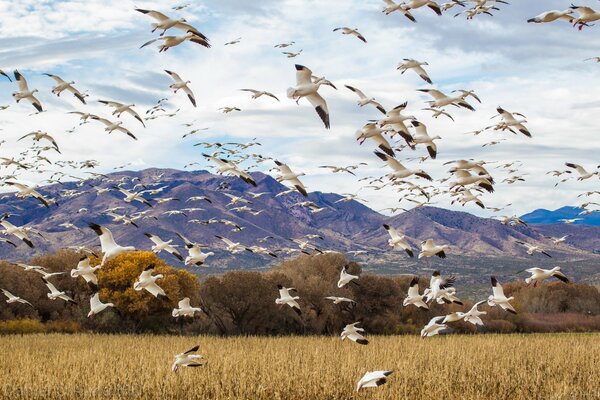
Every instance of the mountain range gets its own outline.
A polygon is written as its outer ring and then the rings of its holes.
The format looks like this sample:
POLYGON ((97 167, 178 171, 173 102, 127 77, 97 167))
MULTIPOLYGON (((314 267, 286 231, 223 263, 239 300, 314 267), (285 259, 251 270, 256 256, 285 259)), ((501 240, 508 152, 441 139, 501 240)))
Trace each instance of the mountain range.
MULTIPOLYGON (((149 251, 152 243, 143 233, 150 232, 179 245, 182 253, 186 250, 174 232, 181 233, 192 241, 204 244, 216 254, 207 261, 210 272, 222 269, 263 269, 287 256, 279 250, 277 259, 248 252, 232 255, 225 251, 222 242, 214 236, 219 235, 248 246, 256 244, 275 250, 299 247, 289 239, 299 239, 309 235, 320 235, 309 241, 322 250, 350 251, 363 250, 367 253, 357 257, 370 269, 386 273, 409 273, 416 270, 430 269, 439 265, 452 266, 466 274, 490 266, 527 265, 533 262, 543 266, 558 262, 581 263, 583 270, 598 265, 600 248, 600 226, 547 223, 556 219, 536 217, 545 213, 536 211, 523 217, 531 223, 543 221, 544 225, 507 226, 494 219, 481 218, 468 213, 433 207, 422 207, 393 216, 385 216, 354 200, 342 201, 343 197, 334 193, 312 192, 307 199, 326 209, 318 213, 297 204, 307 200, 297 193, 274 197, 288 189, 267 174, 253 173, 257 187, 251 187, 240 179, 215 175, 205 171, 184 171, 152 168, 147 170, 116 172, 82 182, 68 182, 41 187, 38 191, 58 202, 47 208, 34 199, 19 199, 10 193, 0 198, 0 212, 11 214, 9 220, 14 224, 31 226, 41 231, 41 235, 31 235, 36 247, 32 250, 20 242, 16 248, 0 243, 0 257, 10 260, 28 260, 32 255, 52 251, 74 245, 99 246, 99 239, 88 226, 91 221, 109 227, 118 243, 149 251), (403 253, 392 251, 387 244, 388 234, 381 226, 386 223, 405 233, 411 246, 418 248, 422 240, 432 238, 438 243, 451 245, 447 260, 424 260, 410 259, 403 253), (111 189, 98 194, 98 188, 108 188, 117 184, 128 189, 163 189, 156 195, 144 194, 153 207, 138 203, 125 203, 120 192, 111 189), (103 212, 115 207, 120 215, 147 211, 146 216, 135 221, 139 228, 114 222, 103 212), (231 200, 226 194, 242 196, 252 203, 245 205, 261 213, 235 212, 227 205, 231 200), (551 259, 539 254, 530 257, 517 241, 539 245, 552 255, 551 259), (220 223, 201 224, 199 221, 227 219, 242 229, 220 223), (555 246, 546 236, 558 236, 569 235, 564 243, 555 246), (196 207, 203 209, 169 216, 164 212, 196 207), (206 196, 212 201, 189 201, 192 196, 206 196), (179 199, 160 204, 157 199, 169 197, 179 199), (63 223, 73 223, 78 229, 62 227, 63 223), (247 192, 266 194, 254 199, 247 192), (273 237, 259 244, 258 238, 273 237)), ((172 264, 183 267, 183 263, 168 254, 160 255, 172 264)))

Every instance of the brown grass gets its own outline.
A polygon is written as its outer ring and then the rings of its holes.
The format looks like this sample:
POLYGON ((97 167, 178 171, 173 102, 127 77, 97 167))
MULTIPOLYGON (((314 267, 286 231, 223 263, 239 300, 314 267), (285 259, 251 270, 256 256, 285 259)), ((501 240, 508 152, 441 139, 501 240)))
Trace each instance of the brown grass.
POLYGON ((201 399, 311 399, 485 399, 600 399, 600 334, 562 334, 451 336, 423 339, 413 336, 370 337, 371 345, 361 346, 331 337, 233 338, 203 337, 78 335, 51 335, 0 336, 0 398, 16 399, 201 399), (174 355, 198 343, 202 346, 200 352, 209 360, 205 368, 182 368, 176 375, 169 370, 174 355), (356 383, 366 370, 395 369, 386 386, 353 393, 356 383))

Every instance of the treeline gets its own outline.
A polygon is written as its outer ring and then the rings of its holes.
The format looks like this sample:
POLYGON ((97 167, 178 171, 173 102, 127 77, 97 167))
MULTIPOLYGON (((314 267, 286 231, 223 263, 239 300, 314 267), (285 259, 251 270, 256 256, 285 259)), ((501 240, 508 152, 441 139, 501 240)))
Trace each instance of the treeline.
MULTIPOLYGON (((59 290, 64 290, 76 301, 76 305, 46 298, 47 291, 40 274, 6 262, 0 262, 0 287, 31 302, 33 307, 20 303, 6 304, 0 293, 0 333, 55 332, 89 331, 111 333, 133 333, 144 332, 186 334, 208 333, 223 335, 338 334, 346 324, 361 320, 368 334, 416 334, 432 317, 470 308, 474 302, 464 300, 464 306, 432 304, 429 311, 402 305, 411 277, 381 276, 362 272, 358 264, 350 263, 347 271, 352 274, 360 274, 358 285, 350 284, 340 289, 336 286, 341 268, 348 262, 341 253, 299 257, 265 272, 233 271, 199 280, 193 273, 171 267, 150 252, 136 252, 122 255, 110 261, 97 272, 100 300, 116 304, 92 318, 87 318, 90 296, 97 290, 89 287, 82 278, 72 279, 69 271, 77 265, 80 255, 65 250, 56 253, 33 258, 28 264, 42 266, 49 272, 66 272, 49 278, 59 290), (156 265, 155 272, 165 276, 156 282, 166 291, 167 298, 155 298, 145 291, 134 291, 133 283, 144 269, 151 263, 156 265), (288 306, 280 307, 274 303, 279 294, 277 285, 297 288, 302 313, 300 317, 288 306), (171 312, 183 297, 189 297, 192 306, 200 306, 204 312, 193 318, 172 318, 171 312), (353 299, 356 303, 333 304, 326 296, 337 296, 353 299)), ((593 286, 582 284, 549 283, 536 287, 526 287, 524 282, 504 283, 505 294, 516 297, 512 302, 518 311, 517 315, 508 314, 497 307, 479 306, 488 313, 483 317, 485 325, 483 330, 462 322, 451 325, 456 332, 471 333, 479 331, 507 332, 600 331, 600 292, 593 286)), ((420 292, 429 285, 429 276, 420 278, 420 292)), ((92 264, 98 264, 99 260, 92 259, 92 264)))

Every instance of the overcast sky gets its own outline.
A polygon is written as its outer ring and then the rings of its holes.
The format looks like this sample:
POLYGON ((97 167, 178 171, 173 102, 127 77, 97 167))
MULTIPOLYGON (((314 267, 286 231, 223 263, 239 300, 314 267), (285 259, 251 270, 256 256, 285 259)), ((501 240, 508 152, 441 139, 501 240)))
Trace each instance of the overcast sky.
MULTIPOLYGON (((253 149, 288 163, 295 170, 308 174, 303 180, 310 191, 358 193, 374 210, 397 205, 411 207, 392 191, 361 189, 360 177, 388 173, 372 152, 375 146, 368 141, 359 147, 353 132, 381 114, 372 107, 358 108, 356 95, 342 86, 349 83, 377 99, 388 109, 408 100, 408 112, 427 125, 430 135, 439 135, 437 161, 405 161, 406 166, 422 168, 438 179, 448 176, 446 161, 461 158, 506 162, 520 160, 526 181, 512 185, 498 184, 495 193, 482 196, 486 206, 514 203, 505 213, 523 213, 539 207, 552 209, 581 202, 576 194, 599 188, 598 179, 566 182, 554 188, 557 179, 544 173, 553 169, 563 169, 566 161, 579 163, 592 170, 600 163, 599 116, 600 65, 583 59, 600 55, 600 25, 578 31, 565 22, 539 25, 525 23, 527 19, 549 9, 566 9, 571 2, 554 0, 534 1, 512 0, 510 5, 500 5, 494 16, 478 16, 469 22, 462 15, 453 19, 457 6, 440 17, 426 8, 415 10, 416 25, 399 14, 383 15, 383 0, 285 0, 252 2, 240 0, 197 1, 179 12, 170 8, 179 3, 164 1, 93 0, 79 1, 0 0, 0 66, 6 73, 18 67, 35 89, 47 112, 32 116, 32 104, 11 100, 17 85, 0 76, 0 104, 11 106, 0 113, 2 136, 7 142, 0 147, 0 156, 12 157, 32 143, 16 139, 39 128, 55 136, 63 155, 51 155, 51 159, 99 160, 102 173, 132 161, 130 168, 169 167, 181 169, 192 161, 207 165, 194 143, 201 141, 247 141, 255 137, 264 145, 253 149), (100 98, 134 104, 141 114, 163 97, 169 97, 168 110, 181 109, 176 117, 148 121, 146 130, 130 116, 121 116, 124 123, 140 140, 136 142, 117 132, 107 135, 96 121, 66 134, 79 120, 67 111, 80 110, 112 118, 110 109, 94 101, 100 98), (150 33, 152 19, 133 10, 137 6, 184 18, 211 39, 212 49, 189 43, 159 54, 155 45, 139 49, 140 45, 158 35, 150 33), (338 90, 323 86, 320 92, 330 105, 331 129, 326 130, 306 100, 297 105, 285 96, 286 89, 295 84, 295 62, 306 66, 337 84, 338 90), (447 92, 457 89, 474 89, 484 103, 469 100, 478 110, 449 109, 456 120, 434 119, 424 109, 427 96, 415 90, 431 87, 447 92), (533 138, 489 131, 476 137, 463 134, 490 125, 497 106, 526 115, 533 138), (57 98, 50 91, 54 83, 44 72, 59 75, 90 95, 85 106, 67 92, 57 98), (198 108, 193 108, 183 93, 172 94, 168 88, 171 81, 164 68, 178 72, 195 92, 198 108), (429 86, 411 71, 401 75, 396 66, 405 57, 429 62, 426 68, 434 84, 429 86), (345 165, 360 162, 369 164, 355 176, 329 173, 319 165, 345 165), (368 44, 331 30, 340 26, 357 27, 368 40, 368 44), (254 101, 241 88, 268 90, 276 94, 282 102, 264 97, 254 101), (274 44, 295 41, 291 51, 304 50, 297 58, 287 59, 274 44), (194 128, 211 128, 195 138, 180 139, 190 129, 181 124, 195 121, 194 128), (236 105, 243 111, 223 115, 217 108, 236 105), (481 148, 483 143, 504 137, 509 139, 495 146, 481 148), (223 44, 240 36, 242 41, 234 46, 223 44)), ((416 151, 405 150, 397 156, 402 160, 427 154, 420 146, 416 151)), ((41 174, 28 174, 23 179, 34 183, 48 177, 41 174)), ((471 204, 463 209, 481 215, 493 215, 471 204)), ((493 174, 498 182, 508 175, 491 164, 493 174)), ((449 206, 448 196, 433 199, 435 206, 449 206)), ((579 3, 600 7, 599 3, 587 0, 579 3)))

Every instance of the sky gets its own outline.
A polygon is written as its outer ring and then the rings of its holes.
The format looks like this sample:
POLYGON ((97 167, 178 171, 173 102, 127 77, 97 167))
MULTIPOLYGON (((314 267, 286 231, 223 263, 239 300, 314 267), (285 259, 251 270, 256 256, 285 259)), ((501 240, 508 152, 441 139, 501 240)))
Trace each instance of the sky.
MULTIPOLYGON (((352 84, 382 103, 388 110, 408 100, 407 112, 426 125, 431 136, 438 135, 438 159, 421 163, 409 159, 427 154, 424 148, 402 150, 397 157, 408 167, 425 169, 435 180, 449 176, 447 161, 472 158, 489 162, 490 171, 498 182, 509 175, 494 166, 505 162, 520 161, 525 182, 495 185, 495 193, 481 196, 486 206, 496 207, 512 203, 502 214, 521 214, 537 208, 553 209, 581 203, 580 192, 599 189, 599 179, 566 182, 554 187, 558 179, 545 172, 564 168, 564 162, 576 162, 592 170, 600 163, 599 110, 600 64, 583 60, 600 55, 600 26, 591 26, 579 31, 564 21, 547 24, 527 24, 526 20, 544 11, 567 8, 571 2, 555 0, 535 1, 513 0, 491 16, 481 15, 472 20, 452 16, 460 10, 457 6, 439 17, 426 7, 413 11, 417 24, 399 14, 383 15, 384 1, 362 0, 195 1, 180 11, 171 9, 180 2, 112 0, 14 1, 0 0, 0 67, 7 73, 17 68, 37 92, 46 112, 30 116, 34 109, 28 102, 15 103, 11 96, 17 85, 0 76, 0 105, 11 105, 0 113, 0 132, 5 141, 0 148, 0 157, 13 157, 32 144, 18 138, 39 128, 55 137, 63 153, 47 155, 55 160, 99 160, 98 172, 108 172, 129 162, 128 170, 154 167, 183 169, 186 164, 198 161, 200 170, 209 166, 196 142, 228 141, 245 142, 256 138, 263 145, 251 149, 289 164, 293 170, 307 174, 302 178, 309 191, 355 193, 375 210, 396 206, 413 207, 392 190, 371 191, 358 178, 384 175, 389 170, 373 153, 375 146, 369 141, 359 146, 354 131, 382 115, 373 107, 358 108, 356 95, 343 87, 352 84), (117 132, 108 135, 96 121, 66 133, 79 122, 69 111, 84 111, 115 119, 97 99, 134 103, 140 114, 166 96, 168 111, 180 110, 176 117, 147 121, 145 130, 137 120, 123 114, 122 123, 140 139, 136 142, 117 132), (152 18, 135 11, 135 7, 156 10, 186 20, 210 38, 211 49, 188 42, 159 55, 156 44, 139 49, 142 44, 158 36, 151 31, 152 18), (332 128, 327 131, 306 99, 297 104, 286 97, 286 88, 295 85, 295 62, 334 82, 339 90, 324 86, 319 91, 328 103, 332 128), (459 89, 475 90, 483 104, 468 100, 477 110, 449 109, 455 120, 433 117, 424 109, 428 96, 416 89, 435 88, 447 93, 459 89), (490 131, 477 136, 464 134, 492 124, 497 106, 524 114, 533 138, 490 131), (50 92, 54 81, 42 73, 55 73, 90 95, 86 106, 65 91, 59 98, 50 92), (395 68, 404 57, 425 61, 433 86, 426 83, 411 71, 401 74, 395 68), (179 73, 195 92, 198 108, 194 108, 183 93, 173 94, 168 87, 172 82, 165 69, 179 73), (369 164, 357 171, 357 178, 347 174, 333 174, 318 166, 362 163, 369 164), (341 26, 357 27, 367 40, 367 44, 332 30, 341 26), (263 97, 253 101, 243 87, 271 91, 282 101, 263 97), (303 51, 298 57, 288 60, 274 44, 295 41, 291 51, 303 51), (210 128, 195 137, 180 138, 191 129, 181 124, 194 122, 193 128, 210 128), (223 114, 218 108, 235 105, 243 111, 223 114), (496 146, 482 147, 487 141, 507 138, 496 146), (242 37, 237 45, 223 46, 226 42, 242 37)), ((472 204, 450 206, 450 196, 434 197, 433 205, 458 209, 485 216, 497 215, 472 204)), ((43 183, 49 174, 28 173, 18 178, 29 183, 43 183)), ((579 3, 600 7, 590 0, 579 3)), ((265 163, 264 172, 275 165, 265 163)))

